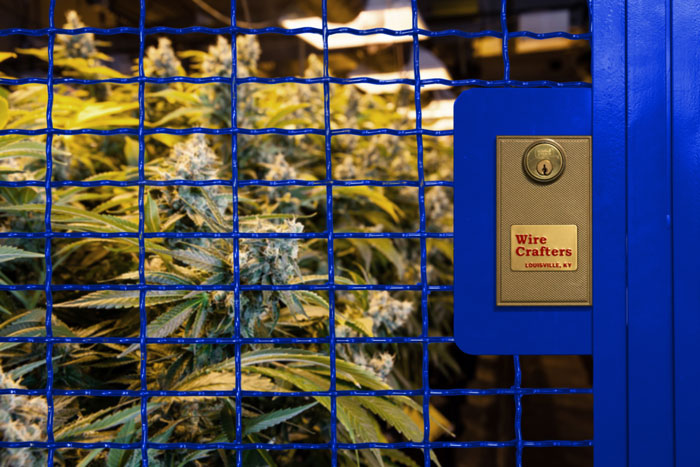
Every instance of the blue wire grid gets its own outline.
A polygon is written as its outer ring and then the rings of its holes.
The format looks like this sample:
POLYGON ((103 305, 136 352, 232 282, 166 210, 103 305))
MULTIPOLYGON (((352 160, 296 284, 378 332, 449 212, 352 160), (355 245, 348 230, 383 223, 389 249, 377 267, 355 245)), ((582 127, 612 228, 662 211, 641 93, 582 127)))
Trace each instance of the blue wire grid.
POLYGON ((509 32, 507 27, 506 0, 501 1, 501 31, 464 32, 459 30, 431 31, 418 28, 417 0, 412 0, 412 28, 404 30, 380 28, 361 30, 346 27, 328 29, 327 0, 322 0, 322 28, 242 28, 237 26, 236 1, 232 0, 230 11, 231 26, 222 28, 191 27, 185 28, 145 27, 146 1, 140 0, 139 27, 61 29, 54 26, 55 0, 50 0, 49 27, 41 29, 10 28, 0 30, 0 35, 48 36, 48 78, 0 78, 0 85, 46 84, 48 93, 45 129, 4 129, 0 134, 46 135, 46 175, 44 181, 0 182, 0 186, 13 187, 37 186, 46 189, 45 230, 37 233, 1 232, 0 238, 45 238, 46 278, 44 284, 0 285, 0 290, 43 290, 46 296, 46 337, 0 337, 0 342, 28 342, 46 344, 47 385, 45 389, 0 389, 0 395, 13 394, 45 396, 47 403, 47 441, 0 442, 0 448, 41 447, 48 450, 48 465, 52 467, 55 450, 69 448, 93 448, 140 449, 143 466, 148 466, 148 449, 223 449, 236 451, 237 466, 242 466, 242 451, 251 449, 282 450, 300 449, 331 450, 331 466, 337 466, 338 450, 419 448, 423 450, 425 467, 431 466, 430 451, 437 448, 515 448, 516 466, 521 467, 524 447, 592 447, 592 440, 525 440, 522 436, 522 397, 534 395, 591 394, 591 388, 522 388, 519 356, 514 356, 514 384, 508 388, 470 389, 431 389, 429 385, 429 343, 454 343, 453 336, 430 337, 428 333, 428 296, 435 291, 453 292, 453 286, 428 285, 426 238, 454 238, 453 233, 434 233, 426 231, 425 188, 431 186, 455 186, 451 181, 425 181, 423 158, 423 135, 450 136, 453 130, 435 131, 422 128, 420 87, 434 83, 448 86, 511 87, 591 87, 587 82, 519 81, 510 79, 509 40, 520 37, 543 39, 561 37, 573 40, 591 40, 593 33, 573 34, 565 32, 535 33, 528 31, 509 32), (325 180, 238 180, 237 138, 232 137, 232 179, 199 181, 179 180, 157 181, 146 179, 144 169, 144 136, 158 133, 185 135, 199 133, 215 135, 308 134, 324 135, 326 174, 325 180), (329 336, 320 338, 242 338, 240 331, 240 293, 247 290, 329 290, 329 336), (328 391, 290 392, 245 391, 241 389, 241 345, 255 343, 280 344, 330 344, 330 387, 328 391), (160 343, 235 344, 236 386, 232 391, 148 391, 146 377, 147 345, 160 343), (231 185, 233 190, 233 233, 145 233, 144 228, 144 190, 146 186, 176 186, 231 185), (235 295, 234 337, 229 338, 155 338, 146 336, 146 292, 162 290, 232 291, 235 295), (145 238, 234 238, 234 282, 228 285, 145 285, 145 238), (322 238, 328 241, 328 283, 319 285, 241 285, 238 262, 240 238, 322 238), (139 241, 139 285, 52 285, 51 238, 87 238, 132 237, 139 241), (242 443, 241 400, 246 397, 294 397, 325 396, 330 398, 330 443, 288 443, 284 444, 242 443), (326 231, 318 233, 259 233, 239 231, 238 188, 249 186, 326 186, 326 231), (157 443, 148 441, 148 399, 155 396, 207 396, 234 397, 236 406, 236 442, 199 443, 157 443), (140 390, 55 390, 52 360, 54 343, 85 343, 139 344, 141 352, 140 390), (335 337, 335 294, 336 290, 420 290, 422 331, 420 337, 335 337), (336 390, 336 345, 341 343, 422 343, 422 388, 414 390, 336 390), (342 238, 420 238, 420 285, 341 285, 334 282, 334 239, 342 238), (114 290, 139 292, 140 335, 133 338, 103 337, 54 337, 52 327, 53 291, 83 291, 114 290), (418 188, 420 224, 418 233, 337 233, 333 231, 333 186, 406 186, 418 188), (367 443, 339 443, 337 437, 337 398, 345 396, 391 396, 422 396, 424 437, 421 442, 367 443), (139 137, 138 181, 52 181, 52 136, 74 134, 115 135, 133 135, 139 137), (54 415, 54 396, 140 397, 142 436, 138 443, 96 442, 55 442, 53 435, 54 415), (52 187, 138 186, 139 232, 51 232, 52 187), (53 88, 55 84, 94 84, 99 83, 139 83, 139 128, 123 128, 110 130, 54 128, 52 118, 53 88), (237 127, 237 86, 246 83, 276 84, 285 82, 308 84, 322 83, 324 96, 324 128, 283 129, 279 128, 250 129, 237 127), (174 83, 229 83, 231 88, 231 128, 144 128, 145 83, 174 83), (514 440, 505 441, 430 442, 429 404, 431 396, 482 396, 487 395, 511 395, 515 403, 514 440), (342 134, 416 136, 418 181, 336 180, 332 178, 331 139, 342 134), (363 130, 350 128, 330 129, 330 83, 342 84, 369 83, 378 85, 405 84, 414 87, 417 126, 408 130, 381 129, 363 130), (181 76, 164 78, 145 77, 143 64, 145 37, 152 34, 182 34, 197 33, 232 36, 232 76, 195 78, 181 76), (285 77, 279 78, 237 77, 236 34, 321 34, 323 39, 323 76, 311 78, 285 77), (54 77, 53 54, 56 34, 77 35, 87 33, 107 35, 132 34, 139 36, 138 77, 94 80, 54 77), (412 36, 414 79, 381 80, 365 77, 348 79, 329 77, 328 38, 334 34, 412 36), (504 73, 502 80, 477 80, 420 79, 420 36, 431 37, 459 36, 465 38, 492 37, 501 38, 504 73))

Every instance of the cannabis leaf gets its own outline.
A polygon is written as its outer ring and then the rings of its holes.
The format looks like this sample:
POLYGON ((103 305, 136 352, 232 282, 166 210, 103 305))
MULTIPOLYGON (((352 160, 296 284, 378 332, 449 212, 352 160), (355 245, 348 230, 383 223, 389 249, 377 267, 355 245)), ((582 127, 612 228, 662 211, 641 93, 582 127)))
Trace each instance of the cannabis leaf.
POLYGON ((14 260, 18 259, 37 258, 43 258, 44 254, 26 251, 16 247, 8 246, 0 246, 0 263, 14 260))

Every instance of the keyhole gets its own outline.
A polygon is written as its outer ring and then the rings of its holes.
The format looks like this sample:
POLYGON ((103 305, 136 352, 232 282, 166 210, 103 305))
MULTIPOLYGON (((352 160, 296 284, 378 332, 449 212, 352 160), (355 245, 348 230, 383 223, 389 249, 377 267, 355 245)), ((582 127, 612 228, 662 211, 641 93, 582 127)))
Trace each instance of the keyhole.
POLYGON ((544 183, 548 183, 553 181, 561 175, 565 164, 563 151, 553 142, 547 140, 543 140, 532 144, 526 151, 522 160, 524 172, 535 182, 544 183))
POLYGON ((545 176, 550 173, 552 169, 552 165, 550 161, 548 160, 543 160, 538 163, 536 167, 537 171, 540 175, 545 176))

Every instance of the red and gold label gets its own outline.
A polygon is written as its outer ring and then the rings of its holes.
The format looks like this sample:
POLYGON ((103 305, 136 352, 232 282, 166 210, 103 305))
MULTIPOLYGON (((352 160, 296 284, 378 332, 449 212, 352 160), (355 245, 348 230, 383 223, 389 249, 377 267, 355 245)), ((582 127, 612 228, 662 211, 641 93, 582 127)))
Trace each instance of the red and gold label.
POLYGON ((511 225, 510 245, 511 257, 511 270, 516 271, 574 271, 578 269, 577 250, 577 225, 511 225))

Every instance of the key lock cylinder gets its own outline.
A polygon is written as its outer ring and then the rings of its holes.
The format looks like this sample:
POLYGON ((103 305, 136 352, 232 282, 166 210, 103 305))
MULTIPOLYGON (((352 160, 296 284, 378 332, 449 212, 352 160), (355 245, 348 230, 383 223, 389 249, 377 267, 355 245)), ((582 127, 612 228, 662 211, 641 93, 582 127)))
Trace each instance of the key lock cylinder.
POLYGON ((536 182, 545 183, 553 182, 564 172, 565 166, 565 158, 563 149, 558 144, 551 140, 542 140, 534 143, 527 148, 523 157, 523 167, 526 174, 536 182))

